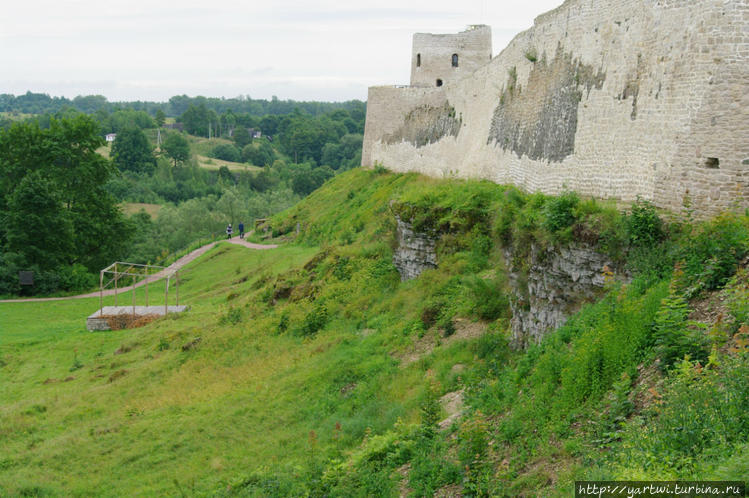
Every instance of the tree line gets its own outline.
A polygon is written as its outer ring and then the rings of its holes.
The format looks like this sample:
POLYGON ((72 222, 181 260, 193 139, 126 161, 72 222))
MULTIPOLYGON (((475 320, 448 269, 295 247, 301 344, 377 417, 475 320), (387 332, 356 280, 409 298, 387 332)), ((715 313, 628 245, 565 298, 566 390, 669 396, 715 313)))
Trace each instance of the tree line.
MULTIPOLYGON (((339 172, 359 165, 365 114, 364 103, 315 115, 298 106, 287 115, 264 114, 259 116, 229 109, 219 114, 202 102, 190 104, 176 119, 186 132, 164 128, 167 116, 163 109, 99 108, 87 114, 70 107, 33 116, 19 116, 0 124, 0 295, 37 294, 88 289, 94 284, 99 270, 116 259, 155 264, 195 240, 215 236, 229 222, 266 217, 294 204, 339 172), (199 167, 198 154, 234 162, 243 162, 263 168, 231 172, 225 165, 214 171, 199 167), (125 217, 119 205, 138 202, 162 205, 160 214, 154 219, 143 213, 125 217), (36 282, 33 288, 21 287, 18 276, 20 270, 33 270, 36 282), (101 155, 106 133, 117 133, 107 159, 101 155), (252 138, 250 130, 261 131, 261 138, 252 138)), ((102 99, 92 99, 86 108, 91 111, 102 99)))
POLYGON ((182 115, 191 105, 196 106, 204 105, 208 109, 220 114, 230 111, 237 113, 246 113, 254 116, 290 114, 296 109, 312 115, 324 114, 339 109, 350 111, 363 108, 365 104, 357 100, 341 102, 326 102, 281 100, 274 96, 271 100, 261 99, 254 99, 249 96, 241 96, 233 98, 220 98, 199 96, 191 97, 185 95, 173 96, 166 102, 139 101, 123 102, 109 102, 106 97, 99 95, 78 96, 72 99, 64 97, 53 97, 44 93, 34 93, 29 91, 22 95, 0 94, 0 112, 31 114, 57 113, 67 108, 87 114, 92 114, 103 110, 110 113, 120 109, 127 109, 135 111, 143 111, 150 115, 155 115, 160 109, 167 117, 176 117, 182 115))

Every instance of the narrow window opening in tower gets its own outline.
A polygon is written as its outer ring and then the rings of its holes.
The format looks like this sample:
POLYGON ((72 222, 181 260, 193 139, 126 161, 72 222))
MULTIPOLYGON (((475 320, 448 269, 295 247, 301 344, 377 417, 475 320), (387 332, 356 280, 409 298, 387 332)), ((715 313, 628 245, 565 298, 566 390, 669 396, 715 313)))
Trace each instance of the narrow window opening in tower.
POLYGON ((416 67, 420 67, 421 65, 421 55, 419 54, 417 54, 416 63, 416 67))
POLYGON ((437 79, 436 82, 436 86, 438 87, 442 86, 443 83, 442 79, 437 79))
POLYGON ((458 54, 452 54, 452 67, 458 67, 458 54))

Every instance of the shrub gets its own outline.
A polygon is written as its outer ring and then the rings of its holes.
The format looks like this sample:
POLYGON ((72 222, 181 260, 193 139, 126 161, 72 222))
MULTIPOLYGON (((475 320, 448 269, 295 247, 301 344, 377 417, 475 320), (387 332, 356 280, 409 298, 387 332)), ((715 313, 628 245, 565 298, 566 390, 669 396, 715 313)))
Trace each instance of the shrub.
POLYGON ((240 322, 242 318, 242 314, 240 309, 232 307, 228 309, 225 315, 220 318, 219 323, 222 324, 230 324, 235 325, 240 322))
POLYGON ((663 239, 665 235, 663 227, 663 223, 656 211, 654 205, 638 196, 629 213, 626 217, 626 225, 628 238, 631 245, 636 246, 640 246, 651 247, 663 239))
MULTIPOLYGON (((687 317, 691 311, 685 298, 678 291, 673 284, 668 297, 663 299, 662 304, 655 317, 654 333, 655 351, 661 361, 661 368, 665 370, 670 367, 678 360, 683 358, 687 355, 704 362, 707 357, 707 338, 703 332, 696 327, 696 323, 688 321, 687 317)), ((679 273, 678 269, 674 279, 678 279, 679 273)))
POLYGON ((456 331, 454 323, 452 319, 451 318, 447 318, 442 322, 441 326, 443 330, 443 335, 444 337, 448 337, 452 336, 455 332, 456 331))
POLYGON ((479 337, 477 341, 472 344, 471 349, 479 359, 495 359, 504 360, 508 353, 508 342, 506 337, 500 333, 487 333, 479 337))
POLYGON ((63 266, 58 269, 60 284, 60 289, 71 291, 81 291, 90 289, 96 286, 97 282, 97 276, 89 272, 83 265, 77 263, 71 266, 63 266))
POLYGON ((288 329, 289 325, 289 315, 287 311, 283 311, 279 319, 279 323, 277 329, 279 333, 283 333, 284 332, 288 329))
POLYGON ((723 366, 719 369, 700 368, 696 363, 686 360, 681 361, 666 385, 657 404, 650 409, 650 416, 646 426, 632 428, 625 446, 634 449, 628 456, 628 465, 637 464, 652 474, 654 470, 663 469, 685 475, 692 473, 697 465, 704 465, 705 461, 718 455, 732 453, 734 445, 743 443, 749 435, 749 355, 726 358, 723 366))
POLYGON ((576 192, 571 191, 567 191, 556 197, 549 198, 544 207, 544 216, 543 227, 549 232, 553 234, 571 226, 575 221, 574 209, 578 204, 580 200, 576 192))
POLYGON ((372 170, 375 175, 383 175, 388 173, 389 172, 382 163, 376 161, 372 170))
POLYGON ((613 383, 611 391, 609 395, 609 402, 608 409, 601 413, 597 425, 597 433, 598 438, 596 442, 600 445, 605 445, 621 438, 623 428, 628 416, 633 412, 634 405, 629 398, 629 394, 632 382, 630 377, 627 373, 623 373, 621 379, 613 383))
POLYGON ((748 286, 749 272, 745 269, 740 269, 737 273, 727 284, 722 294, 722 297, 731 317, 734 318, 730 332, 735 333, 743 323, 749 325, 749 284, 748 286))
POLYGON ((492 279, 485 279, 474 277, 467 280, 466 284, 471 291, 473 307, 472 311, 480 318, 487 320, 495 320, 499 318, 509 318, 510 309, 509 304, 509 300, 505 292, 507 284, 505 274, 500 274, 503 276, 492 279))
POLYGON ((326 306, 319 302, 305 317, 303 322, 299 330, 300 335, 307 336, 313 335, 323 328, 328 323, 328 312, 326 306))
POLYGON ((211 157, 223 160, 234 162, 240 162, 241 156, 239 149, 235 146, 231 144, 220 144, 211 149, 211 157))
POLYGON ((722 287, 735 272, 739 263, 749 252, 749 220, 732 213, 727 212, 720 215, 710 222, 702 225, 696 233, 687 233, 688 238, 679 255, 684 262, 683 268, 685 276, 683 282, 686 297, 690 298, 697 295, 704 290, 712 290, 722 287))
POLYGON ((436 323, 439 316, 442 305, 436 302, 430 302, 423 308, 420 316, 424 329, 429 329, 436 323))

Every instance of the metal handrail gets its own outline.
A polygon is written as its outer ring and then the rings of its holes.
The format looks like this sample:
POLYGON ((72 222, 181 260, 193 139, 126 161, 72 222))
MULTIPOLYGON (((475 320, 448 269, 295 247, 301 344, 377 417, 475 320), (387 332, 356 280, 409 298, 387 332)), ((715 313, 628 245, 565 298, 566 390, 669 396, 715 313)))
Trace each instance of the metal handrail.
MULTIPOLYGON (((132 293, 132 312, 135 317, 136 289, 139 277, 145 280, 145 293, 146 307, 148 307, 148 285, 152 277, 156 275, 160 272, 168 269, 168 267, 156 265, 141 264, 122 262, 117 261, 100 271, 100 316, 103 316, 103 294, 104 290, 114 283, 114 296, 115 306, 117 306, 118 289, 117 285, 119 280, 124 277, 132 276, 133 282, 131 287, 132 293), (113 274, 112 278, 105 284, 105 274, 113 274), (146 272, 134 272, 135 267, 143 268, 146 272), (127 266, 123 272, 118 270, 118 265, 127 266), (152 269, 157 271, 150 273, 152 269)), ((168 303, 169 285, 173 276, 175 279, 175 305, 179 307, 179 269, 175 269, 170 271, 165 272, 166 281, 165 290, 165 315, 168 314, 168 303)))

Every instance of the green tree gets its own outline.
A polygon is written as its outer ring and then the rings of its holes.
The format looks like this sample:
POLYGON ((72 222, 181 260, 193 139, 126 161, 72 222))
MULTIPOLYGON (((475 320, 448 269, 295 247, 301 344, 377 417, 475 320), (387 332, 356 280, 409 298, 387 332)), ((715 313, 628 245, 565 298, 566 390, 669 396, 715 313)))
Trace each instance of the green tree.
POLYGON ((263 134, 266 135, 272 136, 276 134, 278 130, 279 122, 278 116, 272 115, 266 115, 261 118, 260 123, 260 128, 263 134))
POLYGON ((250 173, 250 185, 253 190, 260 192, 264 192, 271 188, 278 183, 276 179, 275 182, 271 174, 269 168, 263 168, 263 170, 258 172, 254 174, 250 173))
POLYGON ((7 250, 23 255, 26 264, 38 266, 42 270, 53 269, 70 260, 74 247, 73 225, 67 211, 60 208, 61 200, 57 186, 38 171, 33 171, 23 178, 8 199, 8 211, 6 219, 7 250))
POLYGON ((156 160, 153 154, 152 147, 144 133, 140 129, 133 127, 129 127, 118 133, 112 146, 111 156, 116 166, 122 171, 131 171, 150 174, 156 169, 156 160))
POLYGON ((236 125, 236 117, 230 109, 221 115, 221 123, 223 130, 225 134, 231 135, 236 125))
MULTIPOLYGON (((317 119, 301 114, 297 114, 288 119, 288 124, 281 125, 280 141, 286 153, 296 162, 312 160, 319 165, 324 145, 329 142, 338 142, 339 136, 332 120, 325 118, 317 119)), ((341 127, 345 133, 345 128, 341 127)))
POLYGON ((223 218, 227 223, 231 223, 234 228, 237 225, 240 217, 242 216, 244 204, 242 199, 239 193, 235 187, 227 188, 221 197, 216 203, 216 211, 221 214, 223 218))
POLYGON ((233 134, 233 139, 237 147, 242 148, 248 145, 252 140, 252 139, 247 129, 243 126, 238 126, 240 127, 235 128, 233 134))
POLYGON ((158 109, 155 115, 155 120, 158 128, 164 127, 163 126, 165 122, 166 116, 163 110, 162 109, 158 109))
POLYGON ((209 113, 204 103, 202 103, 197 106, 191 104, 185 112, 180 116, 180 120, 183 124, 186 132, 193 135, 207 137, 208 133, 209 113))
POLYGON ((306 196, 321 186, 328 179, 334 176, 334 172, 331 168, 324 166, 312 169, 309 164, 304 164, 296 168, 292 178, 292 190, 297 194, 301 196, 306 196))
POLYGON ((211 149, 211 156, 215 158, 233 162, 240 162, 240 151, 234 145, 230 144, 220 144, 211 149))
POLYGON ((170 133, 163 143, 162 148, 167 156, 174 161, 174 166, 176 167, 180 164, 182 164, 190 158, 190 150, 189 143, 183 135, 178 133, 170 133))
POLYGON ((218 179, 224 182, 227 182, 233 185, 235 181, 234 175, 231 172, 227 166, 221 166, 218 171, 218 179))
POLYGON ((91 272, 123 255, 133 229, 124 219, 113 197, 104 190, 104 186, 116 170, 111 163, 95 151, 104 144, 98 124, 90 116, 78 115, 70 119, 50 119, 49 129, 42 129, 35 123, 15 125, 8 130, 0 130, 0 217, 7 222, 0 224, 0 243, 11 252, 23 254, 30 263, 46 266, 83 264, 91 272))
POLYGON ((242 151, 242 159, 245 161, 257 166, 268 166, 272 165, 275 158, 275 153, 273 148, 267 140, 261 139, 259 145, 256 146, 252 144, 246 146, 242 151))

